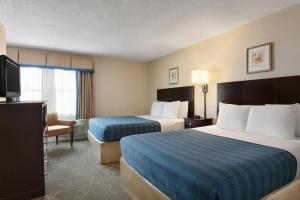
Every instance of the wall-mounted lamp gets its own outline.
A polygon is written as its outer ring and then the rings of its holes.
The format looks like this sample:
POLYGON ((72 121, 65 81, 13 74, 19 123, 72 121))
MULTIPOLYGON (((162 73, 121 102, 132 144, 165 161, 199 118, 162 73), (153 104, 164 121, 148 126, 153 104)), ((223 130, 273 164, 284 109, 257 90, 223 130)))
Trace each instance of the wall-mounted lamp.
POLYGON ((206 94, 208 91, 208 71, 200 70, 195 70, 197 71, 192 71, 192 83, 201 85, 202 89, 202 91, 204 94, 204 117, 206 120, 206 94))

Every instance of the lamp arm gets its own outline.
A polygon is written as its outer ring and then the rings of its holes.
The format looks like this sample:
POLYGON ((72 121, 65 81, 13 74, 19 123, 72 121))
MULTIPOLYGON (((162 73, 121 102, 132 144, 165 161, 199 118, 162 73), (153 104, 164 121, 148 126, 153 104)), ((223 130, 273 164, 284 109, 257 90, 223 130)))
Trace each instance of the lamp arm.
POLYGON ((204 84, 203 83, 202 88, 203 93, 207 93, 208 91, 208 84, 204 84))
POLYGON ((203 84, 202 87, 202 91, 204 94, 204 118, 205 120, 207 116, 206 115, 206 94, 208 91, 208 84, 203 84))

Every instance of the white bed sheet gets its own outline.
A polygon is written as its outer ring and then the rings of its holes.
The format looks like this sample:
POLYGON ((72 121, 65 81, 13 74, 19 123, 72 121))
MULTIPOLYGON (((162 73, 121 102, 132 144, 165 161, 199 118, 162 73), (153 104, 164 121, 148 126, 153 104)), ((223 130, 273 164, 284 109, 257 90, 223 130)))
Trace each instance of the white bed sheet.
POLYGON ((277 138, 268 136, 253 134, 244 132, 240 132, 229 130, 221 129, 217 127, 214 125, 210 126, 206 126, 204 127, 194 128, 194 129, 202 132, 229 138, 236 139, 249 142, 263 145, 281 149, 285 150, 289 152, 294 155, 297 161, 297 173, 295 179, 299 179, 300 177, 300 138, 294 139, 293 140, 277 138))
POLYGON ((136 116, 138 117, 150 120, 153 120, 159 122, 161 126, 161 131, 163 132, 168 131, 172 131, 182 129, 184 129, 184 120, 183 118, 179 119, 180 118, 176 119, 166 118, 152 116, 150 115, 139 115, 141 116, 136 116))

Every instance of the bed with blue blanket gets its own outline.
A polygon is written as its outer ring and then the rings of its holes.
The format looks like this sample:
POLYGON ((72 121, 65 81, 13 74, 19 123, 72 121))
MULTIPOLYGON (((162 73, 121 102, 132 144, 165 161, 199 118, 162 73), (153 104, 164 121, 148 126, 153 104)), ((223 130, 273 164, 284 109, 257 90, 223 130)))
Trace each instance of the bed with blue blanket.
POLYGON ((175 131, 165 133, 137 135, 124 138, 121 141, 122 160, 121 171, 121 184, 124 190, 128 192, 131 197, 137 197, 139 192, 143 194, 145 199, 157 199, 190 200, 194 199, 213 200, 252 200, 259 199, 291 182, 297 177, 297 159, 294 155, 299 155, 300 147, 300 143, 296 143, 286 144, 287 141, 281 141, 268 139, 271 145, 263 145, 265 138, 257 136, 240 136, 236 133, 217 134, 213 125, 212 127, 203 127, 196 130, 191 129, 187 130, 175 131), (130 188, 130 185, 134 184, 135 176, 140 177, 138 183, 140 190, 130 188), (276 145, 289 146, 292 150, 290 151, 275 147, 276 145), (149 188, 144 189, 145 184, 150 186, 155 189, 149 192, 149 188), (135 175, 129 176, 133 171, 135 175), (161 195, 153 197, 154 194, 161 195))
POLYGON ((159 117, 155 117, 148 115, 143 116, 122 116, 102 117, 94 118, 89 120, 89 127, 88 136, 93 152, 100 163, 104 164, 108 163, 117 162, 120 160, 121 154, 119 143, 120 139, 127 136, 138 134, 158 132, 163 131, 169 130, 184 129, 184 119, 171 119, 159 117))
POLYGON ((134 116, 114 116, 112 117, 102 117, 94 118, 89 121, 89 128, 92 134, 99 140, 105 142, 109 142, 120 141, 121 138, 130 135, 146 133, 155 132, 161 132, 161 124, 157 121, 146 119, 140 117, 134 116))

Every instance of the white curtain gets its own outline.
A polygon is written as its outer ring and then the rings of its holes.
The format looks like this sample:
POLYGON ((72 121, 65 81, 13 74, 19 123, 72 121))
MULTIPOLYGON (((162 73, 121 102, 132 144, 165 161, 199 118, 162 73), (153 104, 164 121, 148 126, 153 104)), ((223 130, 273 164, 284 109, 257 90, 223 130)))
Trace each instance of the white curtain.
POLYGON ((38 101, 42 100, 42 70, 38 68, 21 68, 21 95, 20 100, 25 101, 38 101))
POLYGON ((62 118, 70 118, 75 119, 76 115, 76 88, 76 73, 75 71, 55 70, 55 80, 56 100, 56 110, 62 118))
POLYGON ((48 112, 57 112, 60 118, 75 119, 76 115, 76 71, 71 71, 56 69, 49 69, 25 67, 21 67, 21 95, 20 100, 25 101, 38 101, 42 100, 47 101, 47 106, 48 112))
POLYGON ((47 108, 48 112, 55 112, 56 110, 56 91, 55 78, 56 80, 55 74, 55 70, 49 69, 42 69, 42 82, 41 99, 47 101, 47 108))

